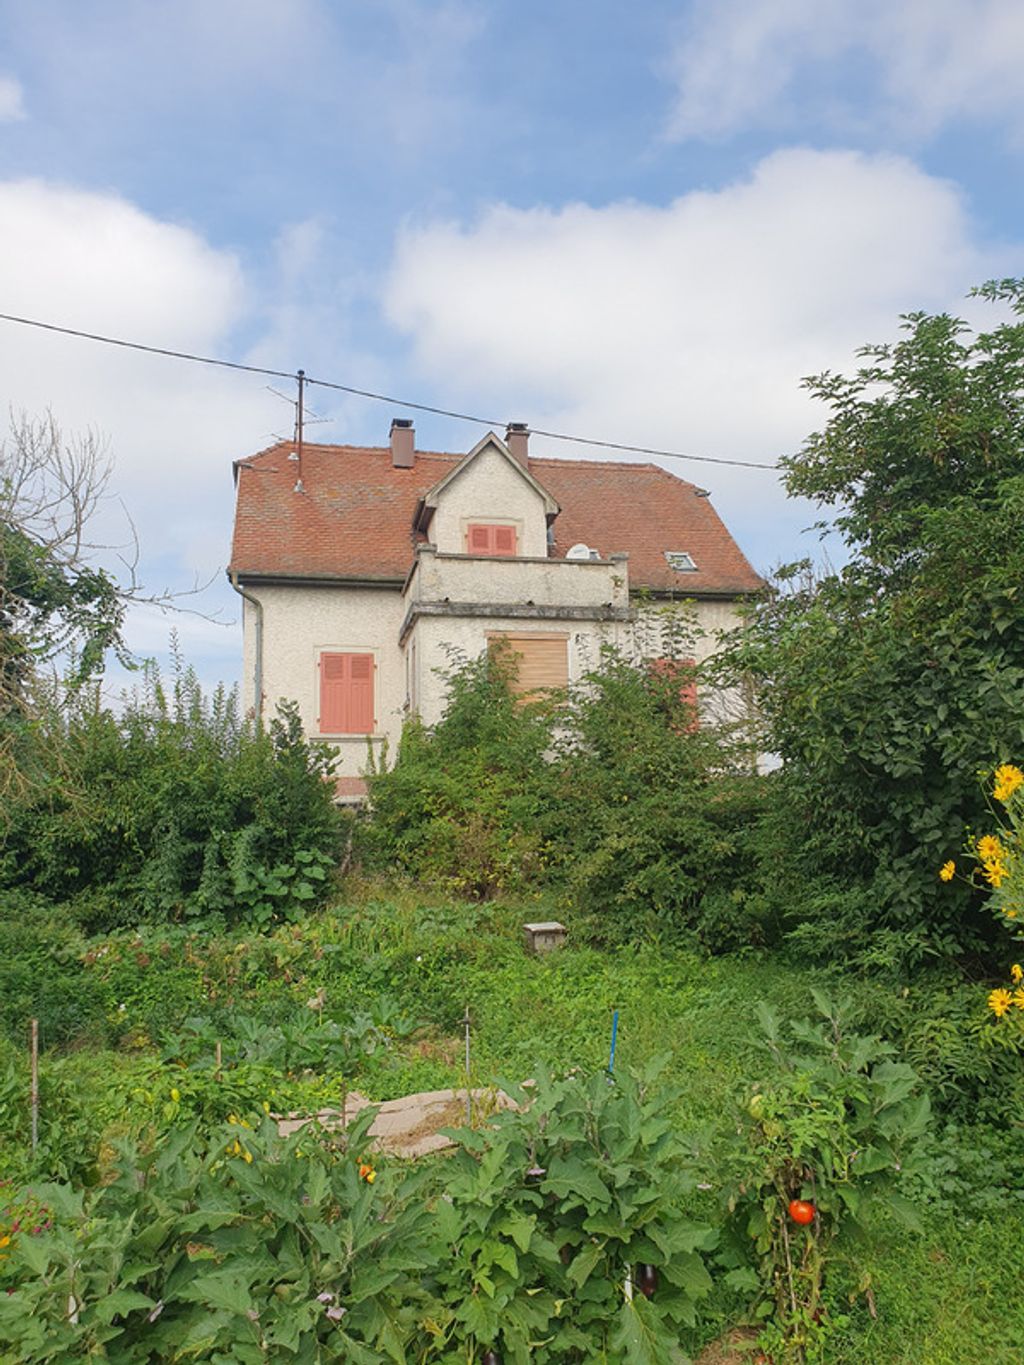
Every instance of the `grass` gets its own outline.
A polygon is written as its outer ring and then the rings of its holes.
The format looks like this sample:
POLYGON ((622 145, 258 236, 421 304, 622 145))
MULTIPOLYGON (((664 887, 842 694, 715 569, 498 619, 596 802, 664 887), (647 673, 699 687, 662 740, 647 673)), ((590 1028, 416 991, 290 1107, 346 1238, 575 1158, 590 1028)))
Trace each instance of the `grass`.
MULTIPOLYGON (((325 1016, 344 1017, 386 995, 428 1026, 411 1038, 359 1059, 357 1075, 300 1078, 283 1101, 330 1102, 334 1088, 352 1083, 375 1100, 462 1082, 461 1014, 470 1008, 473 1082, 520 1081, 541 1068, 599 1070, 607 1065, 612 1010, 620 1010, 616 1066, 624 1068, 667 1053, 669 1075, 685 1090, 678 1123, 705 1153, 769 1064, 759 1045, 754 1006, 764 1000, 786 1016, 811 1013, 809 968, 771 956, 713 958, 659 945, 601 951, 574 944, 541 959, 525 955, 518 926, 539 914, 536 904, 465 906, 397 889, 365 888, 358 897, 304 923, 264 936, 240 933, 215 936, 153 930, 90 945, 84 974, 95 1013, 84 1030, 94 1043, 47 1056, 43 1072, 68 1095, 90 1095, 81 1123, 107 1132, 158 1116, 176 1073, 161 1063, 153 1043, 162 1025, 200 1011, 227 1022, 236 1010, 274 1019, 299 1010, 321 989, 325 1016)), ((1004 1159, 970 1163, 971 1129, 946 1139, 943 1184, 924 1208, 922 1233, 884 1226, 854 1260, 837 1265, 831 1280, 831 1312, 843 1320, 831 1340, 827 1360, 838 1365, 1012 1365, 1023 1358, 1024 1313, 1018 1287, 1024 1280, 1024 1180, 1024 1153, 1018 1128, 1001 1134, 985 1129, 1004 1159)), ((850 982, 815 972, 814 984, 847 991, 867 1010, 884 1018, 899 1008, 902 992, 896 985, 850 982)), ((742 1303, 719 1289, 687 1344, 694 1353, 742 1316, 742 1303)), ((0 1160, 17 1154, 0 1137, 0 1160)))

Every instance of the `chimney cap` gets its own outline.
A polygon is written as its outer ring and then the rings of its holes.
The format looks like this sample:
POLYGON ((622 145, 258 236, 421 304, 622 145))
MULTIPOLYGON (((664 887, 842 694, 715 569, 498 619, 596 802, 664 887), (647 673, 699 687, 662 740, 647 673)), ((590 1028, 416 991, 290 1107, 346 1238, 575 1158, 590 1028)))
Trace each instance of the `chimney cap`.
POLYGON ((530 429, 528 423, 524 422, 509 422, 506 429, 510 433, 529 433, 530 429))
POLYGON ((391 425, 392 431, 396 428, 403 429, 408 429, 412 428, 414 424, 413 419, 407 418, 397 418, 392 418, 391 425))

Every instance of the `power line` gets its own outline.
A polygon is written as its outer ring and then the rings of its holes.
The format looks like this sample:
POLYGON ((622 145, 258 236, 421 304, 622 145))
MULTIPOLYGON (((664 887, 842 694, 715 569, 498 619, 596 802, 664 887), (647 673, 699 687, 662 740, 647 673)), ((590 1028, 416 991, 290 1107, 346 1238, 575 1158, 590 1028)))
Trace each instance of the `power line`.
MULTIPOLYGON (((297 380, 299 373, 257 366, 116 338, 0 312, 0 320, 135 351, 269 377, 297 380)), ((775 464, 684 453, 656 448, 584 437, 530 427, 531 433, 548 439, 649 456, 727 466, 774 471, 780 467, 775 464)), ((304 376, 304 383, 375 401, 493 428, 501 428, 508 423, 367 390, 336 382, 304 376)))

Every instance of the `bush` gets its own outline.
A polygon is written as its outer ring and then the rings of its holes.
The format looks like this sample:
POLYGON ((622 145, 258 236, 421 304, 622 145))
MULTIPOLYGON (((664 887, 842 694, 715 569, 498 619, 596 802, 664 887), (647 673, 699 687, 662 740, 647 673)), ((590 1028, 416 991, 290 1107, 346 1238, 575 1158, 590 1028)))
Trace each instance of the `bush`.
POLYGON ((371 867, 392 867, 464 895, 486 898, 501 892, 552 889, 568 905, 583 912, 595 937, 615 942, 657 931, 688 932, 715 950, 764 940, 774 932, 764 899, 756 897, 754 838, 763 782, 751 770, 750 757, 725 726, 698 725, 692 699, 694 667, 681 661, 654 668, 608 649, 595 668, 565 695, 526 705, 512 693, 508 660, 492 652, 453 668, 446 714, 432 730, 414 718, 406 724, 394 768, 380 766, 370 775, 371 818, 365 828, 363 852, 371 867))
POLYGON ((103 984, 88 974, 81 959, 86 947, 81 932, 62 910, 50 906, 29 893, 0 890, 0 960, 3 964, 3 989, 0 993, 0 1033, 23 1045, 27 1041, 30 1019, 38 1019, 42 1047, 58 1045, 88 1033, 95 1041, 103 1041, 107 1031, 106 1017, 111 999, 103 984))
POLYGON ((366 831, 363 854, 372 868, 392 867, 462 895, 485 898, 536 883, 542 875, 542 843, 538 818, 543 808, 544 755, 551 741, 547 708, 517 704, 510 687, 509 658, 492 650, 473 660, 457 663, 448 674, 449 702, 443 719, 430 731, 414 716, 404 727, 394 766, 388 770, 386 753, 370 775, 368 784, 373 818, 366 831))
POLYGON ((214 915, 260 923, 297 914, 322 898, 336 853, 339 824, 328 780, 333 760, 325 747, 305 741, 295 705, 284 703, 267 731, 239 718, 236 694, 219 689, 207 700, 192 671, 178 664, 169 694, 153 666, 147 667, 143 691, 128 699, 120 716, 101 706, 98 692, 69 695, 45 717, 50 774, 42 796, 38 788, 14 811, 0 870, 0 886, 28 888, 59 902, 72 902, 85 927, 94 932, 150 920, 214 915))

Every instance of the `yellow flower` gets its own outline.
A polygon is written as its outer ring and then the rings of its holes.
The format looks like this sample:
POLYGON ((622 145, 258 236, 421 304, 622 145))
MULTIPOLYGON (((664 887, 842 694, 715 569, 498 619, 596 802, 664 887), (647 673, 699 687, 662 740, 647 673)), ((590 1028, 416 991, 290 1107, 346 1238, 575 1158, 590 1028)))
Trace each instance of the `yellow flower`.
POLYGON ((1020 1010, 1024 1010, 1024 989, 1018 987, 1018 989, 1014 992, 1012 997, 1014 1005, 1020 1010))
POLYGON ((983 835, 977 841, 977 851, 980 858, 986 862, 998 861, 1004 857, 1006 851, 997 836, 983 835))
POLYGON ((1014 919, 1018 916, 1018 910, 1015 908, 1009 908, 1004 911, 1004 913, 1007 918, 1014 919))
POLYGON ((995 769, 993 795, 996 800, 1005 803, 1008 799, 1024 782, 1024 772, 1014 765, 1005 764, 995 769))
POLYGON ((243 1150, 242 1154, 245 1161, 249 1164, 251 1164, 253 1159, 251 1152, 247 1150, 243 1150))
POLYGON ((1015 985, 1019 985, 1024 977, 1024 969, 1016 963, 1011 966, 1010 973, 1011 979, 1015 985))
POLYGON ((1000 887, 1003 880, 1007 873, 1006 865, 1001 862, 996 861, 994 862, 986 862, 984 866, 984 875, 986 879, 992 887, 996 888, 1000 887))
POLYGON ((3 1237, 0 1237, 0 1249, 9 1245, 11 1241, 11 1237, 5 1234, 3 1237))
POLYGON ((1000 988, 994 990, 988 995, 987 1002, 989 1009, 999 1018, 1008 1012, 1012 1003, 1012 997, 1009 991, 1000 988))
POLYGON ((944 863, 939 872, 939 878, 945 882, 952 880, 956 869, 955 863, 952 859, 944 863))
POLYGON ((178 1089, 172 1087, 170 1093, 172 1101, 176 1103, 180 1101, 180 1093, 178 1089))

